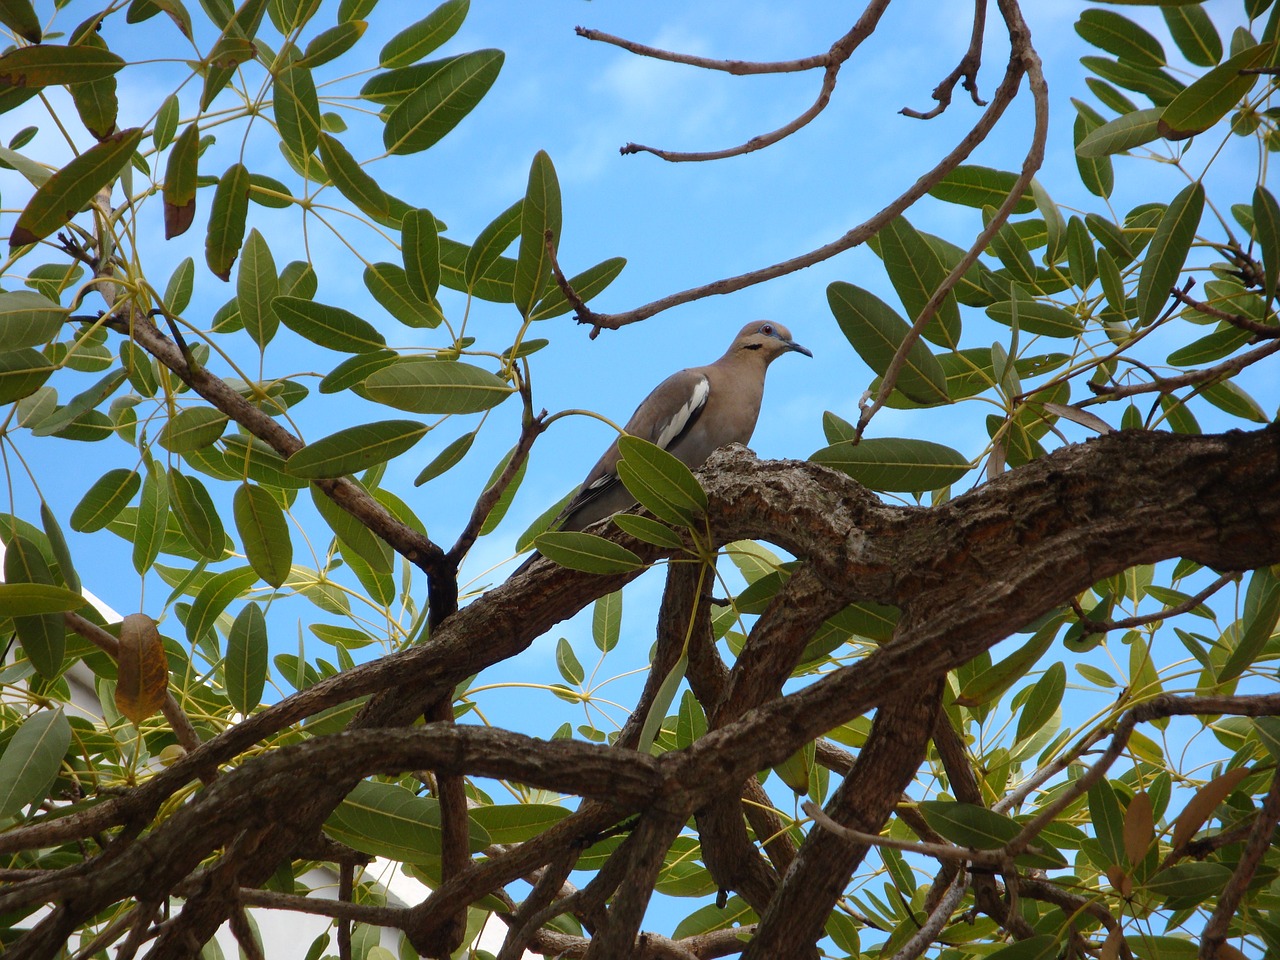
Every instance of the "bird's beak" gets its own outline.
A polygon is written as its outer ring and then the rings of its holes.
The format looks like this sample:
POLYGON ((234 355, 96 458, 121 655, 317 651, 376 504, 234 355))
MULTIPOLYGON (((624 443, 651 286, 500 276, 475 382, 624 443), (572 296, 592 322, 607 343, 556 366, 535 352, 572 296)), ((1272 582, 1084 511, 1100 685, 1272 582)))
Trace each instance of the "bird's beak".
POLYGON ((792 340, 783 340, 784 344, 787 346, 788 350, 798 352, 811 358, 813 356, 810 350, 792 340))

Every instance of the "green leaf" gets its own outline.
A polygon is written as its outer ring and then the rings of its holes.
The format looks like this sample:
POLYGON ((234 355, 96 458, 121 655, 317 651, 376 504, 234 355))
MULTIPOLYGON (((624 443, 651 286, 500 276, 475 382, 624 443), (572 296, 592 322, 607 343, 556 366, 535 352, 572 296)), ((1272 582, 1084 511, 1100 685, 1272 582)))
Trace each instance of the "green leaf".
MULTIPOLYGON (((1095 158, 1081 156, 1077 151, 1075 157, 1077 168, 1082 182, 1091 193, 1104 199, 1109 198, 1114 186, 1114 171, 1110 157, 1106 156, 1095 158)), ((1073 142, 1077 148, 1088 135, 1105 123, 1102 116, 1086 104, 1073 98, 1072 102, 1078 112, 1073 129, 1073 142)))
POLYGON ((387 226, 397 226, 401 219, 393 213, 393 200, 363 168, 336 138, 322 132, 319 136, 319 149, 324 168, 338 190, 362 212, 378 223, 387 226))
POLYGON ((174 316, 180 316, 185 310, 190 302, 193 289, 194 275, 194 260, 190 257, 185 257, 174 270, 167 284, 163 298, 166 309, 174 316))
POLYGON ((422 301, 415 293, 403 268, 395 264, 380 262, 365 267, 363 279, 366 287, 383 308, 400 322, 415 328, 435 328, 441 324, 444 316, 434 304, 422 301))
POLYGON ((107 137, 71 161, 37 188, 18 219, 10 236, 10 248, 33 243, 54 233, 89 203, 98 191, 113 181, 133 155, 143 135, 142 128, 131 128, 107 137))
POLYGON ((211 561, 219 560, 224 556, 226 535, 219 515, 207 490, 198 478, 184 476, 175 469, 168 471, 170 505, 184 535, 197 554, 211 561))
POLYGON ((1183 84, 1165 71, 1155 67, 1135 65, 1125 61, 1116 61, 1105 57, 1085 56, 1080 58, 1080 62, 1093 73, 1119 86, 1145 95, 1157 106, 1167 105, 1183 88, 1183 84))
POLYGON ((1160 129, 1161 108, 1153 107, 1122 115, 1093 129, 1076 146, 1077 157, 1098 158, 1124 152, 1157 139, 1163 135, 1160 129))
POLYGON ((136 530, 133 544, 132 557, 135 568, 141 575, 151 567, 159 553, 167 526, 169 509, 168 486, 164 478, 165 469, 153 460, 143 480, 136 520, 136 530))
POLYGON ((311 485, 310 490, 312 501, 326 523, 334 532, 343 548, 353 553, 371 568, 370 572, 376 576, 390 574, 392 567, 392 552, 390 546, 370 531, 368 527, 328 497, 317 486, 311 485))
POLYGON ((1280 205, 1272 194, 1260 184, 1255 187, 1253 196, 1252 209, 1254 221, 1254 232, 1260 248, 1265 271, 1264 298, 1268 303, 1275 297, 1280 276, 1280 205))
POLYGON ((1221 892, 1226 886, 1232 875, 1232 870, 1223 864, 1214 862, 1185 862, 1160 870, 1140 885, 1149 892, 1163 898, 1194 898, 1200 900, 1207 899, 1221 892))
POLYGON ((383 138, 387 152, 394 154, 410 154, 428 149, 455 127, 483 99, 501 71, 504 55, 501 50, 487 49, 465 54, 447 61, 394 107, 388 116, 383 138))
POLYGON ((1029 671, 1034 664, 1050 649, 1062 623, 1062 618, 1056 617, 1043 626, 1021 647, 997 663, 975 675, 965 683, 956 698, 958 705, 969 707, 980 706, 1000 696, 1029 671))
POLYGON ((1180 52, 1193 66, 1212 67, 1220 61, 1223 51, 1222 41, 1209 15, 1199 3, 1161 6, 1161 11, 1171 35, 1180 52))
POLYGON ((617 465, 618 475, 624 485, 640 504, 661 520, 690 527, 706 511, 708 504, 706 495, 689 467, 673 455, 648 441, 637 437, 622 436, 617 440, 621 458, 617 465))
POLYGON ((46 357, 30 348, 24 348, 19 350, 0 353, 0 404, 6 404, 30 395, 40 388, 53 372, 55 368, 46 357))
POLYGON ((406 66, 415 62, 435 50, 453 36, 466 18, 469 8, 469 0, 446 0, 425 18, 403 29, 389 40, 382 49, 379 60, 381 66, 391 68, 406 66))
POLYGON ((1164 308, 1185 262, 1201 218, 1205 197, 1203 185, 1198 181, 1190 184, 1177 195, 1163 214, 1147 251, 1139 276, 1137 298, 1139 326, 1145 326, 1155 320, 1164 308))
POLYGON ((205 249, 207 263, 213 273, 225 281, 229 281, 231 269, 238 255, 245 231, 250 183, 249 172, 242 163, 234 163, 224 174, 216 186, 207 229, 205 249))
MULTIPOLYGON (((27 616, 12 616, 13 626, 27 658, 44 679, 51 680, 59 676, 65 656, 66 630, 62 614, 54 612, 27 616)), ((53 574, 44 556, 33 541, 22 536, 13 536, 6 541, 3 564, 4 581, 9 584, 22 584, 55 587, 53 574)))
MULTIPOLYGON (((274 113, 281 138, 293 153, 300 157, 310 157, 321 144, 321 112, 316 87, 311 72, 307 67, 296 62, 279 73, 274 84, 274 113)), ((326 160, 326 169, 332 177, 333 172, 326 160)))
POLYGON ((246 483, 237 488, 233 501, 233 516, 244 547, 246 558, 257 575, 270 586, 280 588, 290 575, 292 559, 292 545, 288 525, 281 506, 269 492, 259 487, 246 483))
POLYGON ((535 539, 534 546, 545 556, 564 567, 588 573, 603 574, 620 574, 642 569, 645 565, 633 552, 601 537, 579 532, 556 531, 543 534, 535 539))
MULTIPOLYGON (((1018 178, 1016 174, 983 166, 962 164, 954 169, 929 191, 930 195, 945 202, 979 208, 988 205, 998 208, 1011 192, 1018 178)), ((1026 191, 1018 200, 1013 210, 1015 214, 1031 213, 1035 208, 1034 197, 1026 191)))
POLYGON ((165 239, 171 239, 184 233, 193 222, 196 209, 196 197, 200 140, 198 124, 192 121, 183 131, 174 143, 167 162, 163 188, 165 239))
MULTIPOLYGON (((621 257, 611 257, 568 279, 569 285, 582 301, 588 302, 610 285, 626 265, 626 259, 621 257)), ((549 287, 542 299, 533 309, 530 315, 530 320, 542 320, 568 313, 572 307, 560 286, 556 284, 549 287)))
POLYGON ((1270 419, 1255 399, 1233 381, 1225 380, 1218 383, 1201 387, 1201 396, 1210 403, 1231 415, 1262 424, 1268 423, 1270 419))
POLYGON ((356 354, 342 361, 320 381, 319 388, 321 394, 337 393, 362 383, 371 373, 395 360, 399 355, 391 350, 378 350, 367 353, 356 354))
POLYGON ((42 345, 55 338, 68 318, 69 311, 35 291, 20 290, 0 293, 0 351, 9 351, 42 345))
POLYGON ((1123 865, 1124 861, 1123 822, 1124 816, 1113 787, 1107 780, 1101 780, 1088 790, 1088 810, 1097 841, 1108 864, 1115 865, 1123 865))
POLYGON ((615 648, 620 638, 621 621, 623 605, 623 596, 621 591, 616 591, 598 599, 593 606, 592 625, 592 634, 594 643, 601 652, 606 653, 615 648))
POLYGON ((40 510, 42 527, 49 541, 51 550, 62 579, 70 590, 78 592, 82 587, 74 569, 69 549, 63 532, 54 514, 46 502, 42 500, 40 510))
POLYGON ((1218 672, 1217 681, 1221 686, 1237 678, 1254 663, 1274 632, 1280 615, 1280 582, 1268 567, 1261 567, 1252 572, 1246 591, 1245 607, 1238 642, 1218 672))
MULTIPOLYGON (((523 480, 528 464, 527 457, 519 466, 512 477, 508 481, 483 521, 479 531, 480 536, 488 535, 496 529, 508 511, 523 480)), ((501 475, 505 470, 515 452, 513 448, 498 461, 482 489, 487 490, 497 483, 501 475)))
POLYGON ((471 447, 477 435, 477 431, 472 431, 459 437, 447 444, 443 450, 427 464, 414 480, 414 486, 419 486, 446 472, 462 460, 471 447))
POLYGON ((318 34, 308 43, 300 60, 296 61, 295 66, 304 66, 314 68, 337 58, 347 51, 361 38, 367 27, 367 22, 363 20, 348 20, 318 34))
POLYGON ((162 447, 174 453, 186 453, 209 446, 219 439, 225 431, 229 418, 216 408, 205 406, 182 408, 165 423, 157 438, 162 447))
POLYGON ((505 210, 483 229, 467 252, 463 272, 465 289, 469 292, 473 291, 479 281, 499 259, 501 255, 521 233, 523 198, 505 210))
POLYGON ((1259 739, 1274 759, 1280 762, 1280 717, 1256 717, 1252 722, 1259 739))
POLYGON ((1004 946, 987 955, 987 960, 1054 960, 1060 951, 1057 935, 1041 934, 1004 946))
POLYGON ((419 300, 429 303, 434 302, 440 282, 440 240, 435 219, 428 209, 416 209, 404 214, 402 222, 402 259, 409 288, 419 300))
POLYGON ((970 463, 960 453, 950 448, 930 441, 894 438, 863 439, 860 443, 841 442, 816 451, 809 459, 844 472, 873 490, 903 492, 920 492, 939 489, 957 481, 969 471, 970 463))
POLYGON ((337 351, 358 354, 384 349, 387 342, 373 325, 344 309, 293 296, 279 296, 272 300, 276 315, 285 326, 314 343, 337 351))
POLYGON ((1062 662, 1058 661, 1050 665, 1032 688, 1020 715, 1016 731, 1015 742, 1022 742, 1040 731, 1053 717, 1061 705, 1066 683, 1066 670, 1062 662))
POLYGON ((60 769, 63 758, 71 743, 72 730, 62 710, 40 710, 25 720, 13 734, 0 757, 0 821, 16 816, 24 807, 44 799, 60 769))
POLYGON ((945 839, 959 846, 981 850, 996 850, 1001 848, 1021 832, 1021 826, 1011 818, 974 804, 943 800, 918 802, 918 809, 928 825, 945 839))
POLYGON ((493 844, 510 844, 521 843, 534 838, 570 814, 569 810, 560 805, 532 803, 516 803, 512 804, 488 804, 477 806, 469 810, 469 815, 476 824, 485 830, 493 844))
POLYGON ((115 468, 108 471, 94 482, 71 513, 70 527, 77 532, 88 533, 101 529, 117 516, 126 504, 130 502, 141 485, 141 477, 137 471, 123 468, 115 468))
MULTIPOLYGON (((934 291, 942 284, 948 273, 937 255, 904 216, 897 216, 879 231, 880 253, 887 273, 909 317, 913 320, 919 317, 934 291)), ((949 292, 922 331, 922 336, 936 344, 954 349, 958 345, 961 328, 959 306, 953 292, 949 292)))
POLYGON ((268 634, 264 615, 256 601, 244 605, 229 629, 223 669, 227 698, 238 712, 247 716, 260 704, 265 686, 268 664, 268 634))
MULTIPOLYGON (((830 307, 843 333, 866 364, 876 373, 883 376, 910 327, 894 310, 869 291, 842 281, 835 281, 827 287, 827 296, 830 307)), ((895 387, 907 397, 919 403, 933 404, 950 402, 946 390, 946 378, 939 363, 922 340, 917 340, 908 351, 895 387)))
POLYGON ((1224 117, 1252 88, 1260 78, 1242 71, 1264 64, 1276 45, 1269 43, 1250 47, 1204 74, 1181 92, 1164 109, 1159 120, 1159 134, 1170 140, 1182 140, 1207 130, 1224 117))
POLYGON ((1007 326, 1011 326, 1016 311, 1019 329, 1027 333, 1056 338, 1075 339, 1083 333, 1084 323, 1076 315, 1052 303, 1032 299, 1026 295, 1021 288, 1015 286, 1017 302, 1008 300, 988 306, 985 311, 989 317, 1007 326))
POLYGON ((15 88, 35 89, 49 86, 90 82, 111 77, 125 66, 125 60, 105 48, 89 45, 63 45, 43 44, 12 48, 0 58, 0 93, 15 88))
POLYGON ((308 482, 288 474, 284 467, 284 460, 265 443, 257 438, 239 434, 224 435, 225 461, 236 473, 237 479, 247 475, 250 479, 267 486, 285 489, 302 489, 308 482))
POLYGON ((624 532, 647 543, 670 549, 681 549, 684 545, 679 535, 667 525, 648 517, 625 514, 616 514, 612 518, 615 525, 624 532))
POLYGON ((29 0, 3 0, 0 4, 0 22, 31 43, 38 44, 43 38, 39 19, 29 0))
POLYGON ((33 616, 49 613, 58 613, 77 609, 85 604, 85 598, 78 593, 59 586, 27 583, 0 583, 0 616, 11 617, 33 616))
POLYGON ((562 222, 560 189, 552 162, 545 151, 539 151, 532 162, 525 197, 521 207, 521 221, 520 242, 513 288, 514 301, 523 316, 529 317, 533 308, 543 296, 551 277, 551 256, 547 246, 549 234, 551 244, 558 249, 561 239, 562 222))
MULTIPOLYGON (((441 842, 439 803, 433 799, 419 797, 402 787, 368 780, 359 782, 347 797, 330 816, 324 826, 325 833, 337 840, 365 853, 408 863, 429 862, 440 856, 441 842)), ((485 830, 473 818, 471 822, 470 849, 481 850, 491 842, 485 830)))
POLYGON ((482 368, 461 362, 420 358, 403 358, 377 370, 364 381, 364 390, 369 399, 395 408, 421 414, 443 414, 480 412, 501 403, 514 390, 507 382, 482 368))
POLYGON ((213 628, 215 622, 231 602, 244 594, 257 579, 257 573, 247 565, 214 574, 207 579, 195 595, 186 619, 186 635, 192 643, 199 643, 206 632, 213 628))
POLYGON ((565 682, 571 685, 580 685, 585 677, 585 672, 573 651, 571 646, 566 638, 559 638, 556 649, 556 662, 558 670, 565 682))
POLYGON ((392 459, 413 447, 429 430, 428 426, 417 421, 405 420, 388 420, 363 424, 344 429, 308 444, 286 459, 286 469, 293 475, 310 479, 337 477, 355 473, 392 459))
POLYGON ((1140 65, 1162 66, 1167 62, 1164 50, 1157 38, 1140 26, 1122 15, 1110 11, 1093 8, 1084 10, 1075 25, 1076 32, 1089 43, 1124 60, 1140 65))
POLYGON ((280 292, 277 270, 271 251, 262 235, 255 228, 250 231, 245 243, 237 277, 237 299, 241 320, 246 331, 261 351, 273 339, 280 323, 274 311, 273 302, 280 292))

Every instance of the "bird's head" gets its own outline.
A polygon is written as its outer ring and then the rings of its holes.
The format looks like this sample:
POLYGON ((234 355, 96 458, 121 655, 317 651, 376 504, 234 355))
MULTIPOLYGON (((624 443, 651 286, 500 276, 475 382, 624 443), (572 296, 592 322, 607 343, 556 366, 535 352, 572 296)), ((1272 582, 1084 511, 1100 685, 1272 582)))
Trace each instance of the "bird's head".
POLYGON ((735 339, 730 349, 730 354, 756 356, 766 364, 784 353, 794 351, 812 357, 811 351, 794 341, 789 330, 781 324, 766 320, 758 320, 744 326, 735 339))

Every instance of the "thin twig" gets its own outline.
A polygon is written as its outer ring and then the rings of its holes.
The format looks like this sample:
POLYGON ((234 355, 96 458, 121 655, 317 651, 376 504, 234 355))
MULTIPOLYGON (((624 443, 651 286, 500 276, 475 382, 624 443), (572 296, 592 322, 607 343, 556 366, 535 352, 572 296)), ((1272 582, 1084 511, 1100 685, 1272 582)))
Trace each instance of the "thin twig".
POLYGON ((898 111, 903 115, 917 119, 932 119, 945 111, 950 104, 956 83, 963 77, 963 88, 968 91, 974 103, 979 106, 985 106, 987 102, 979 98, 977 87, 977 75, 981 65, 983 40, 987 5, 987 0, 975 0, 975 9, 969 48, 955 68, 933 91, 932 97, 938 104, 930 110, 923 112, 906 107, 898 111))
POLYGON ((1159 377, 1152 381, 1124 385, 1087 383, 1096 396, 1085 400, 1078 405, 1083 406, 1120 399, 1134 395, 1153 392, 1169 394, 1183 387, 1209 383, 1226 378, 1280 350, 1280 338, 1211 367, 1192 371, 1173 377, 1159 377))
POLYGON ((749 75, 800 72, 827 66, 830 56, 829 52, 791 60, 766 62, 747 61, 732 59, 715 59, 661 49, 632 41, 590 28, 576 26, 575 34, 589 40, 610 44, 621 48, 639 56, 738 75, 749 75))
POLYGON ((1177 605, 1155 613, 1111 621, 1100 621, 1090 619, 1074 598, 1070 603, 1078 616, 1082 631, 1086 636, 1116 630, 1126 630, 1162 621, 1189 612, 1201 604, 1228 583, 1235 581, 1240 574, 1231 572, 1220 576, 1201 592, 1177 605))
POLYGON ((1024 159, 1021 171, 1005 200, 965 254, 934 292, 899 345, 883 376, 874 402, 862 408, 854 435, 860 440, 871 419, 886 403, 906 363, 908 352, 920 338, 925 327, 954 287, 973 264, 1011 214, 1043 162, 1049 119, 1048 89, 1039 57, 1030 43, 1030 33, 1016 5, 1001 0, 1000 7, 1008 25, 1011 43, 1010 70, 1027 76, 1035 108, 1035 121, 1031 145, 1024 159))
POLYGON ((1241 899, 1263 857, 1269 849, 1280 815, 1280 770, 1273 775, 1269 790, 1254 823, 1237 865, 1202 933, 1199 960, 1214 960, 1226 938, 1230 923, 1236 916, 1241 899))
POLYGON ((998 869, 1004 860, 1003 854, 998 851, 979 850, 946 844, 906 841, 883 835, 869 833, 841 825, 828 816, 819 806, 807 800, 802 806, 803 811, 824 829, 848 841, 868 846, 883 847, 954 863, 970 863, 990 869, 998 869))
POLYGON ((1176 300, 1204 315, 1223 321, 1243 330, 1257 334, 1257 339, 1280 337, 1280 325, 1264 323, 1243 315, 1223 311, 1209 304, 1197 300, 1175 288, 1171 292, 1176 300))
POLYGON ((632 143, 624 145, 620 152, 624 155, 646 152, 670 162, 705 162, 743 155, 765 148, 784 139, 805 126, 823 111, 828 104, 842 66, 862 42, 874 32, 890 0, 872 0, 848 33, 837 40, 826 54, 798 60, 760 64, 760 69, 748 69, 749 65, 741 61, 714 60, 677 54, 623 41, 605 34, 595 35, 590 31, 578 30, 579 35, 592 39, 606 39, 636 54, 739 74, 789 72, 824 67, 824 77, 818 94, 811 106, 792 120, 771 132, 755 136, 737 146, 711 151, 679 152, 632 143))
POLYGON ((684 290, 621 313, 601 314, 589 310, 576 315, 578 321, 597 329, 613 329, 644 320, 668 309, 712 296, 732 293, 750 286, 785 276, 826 260, 867 241, 885 225, 922 197, 956 167, 963 163, 992 130, 1016 95, 1023 73, 1023 66, 1010 61, 1006 74, 988 106, 973 127, 947 155, 918 179, 905 191, 870 218, 835 240, 816 249, 772 265, 684 290))

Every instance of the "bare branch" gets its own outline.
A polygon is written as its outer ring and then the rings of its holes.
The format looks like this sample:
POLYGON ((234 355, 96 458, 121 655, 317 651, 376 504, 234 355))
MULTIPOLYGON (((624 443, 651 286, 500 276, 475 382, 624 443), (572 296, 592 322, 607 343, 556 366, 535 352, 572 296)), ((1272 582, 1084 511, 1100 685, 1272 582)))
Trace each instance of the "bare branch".
POLYGON ((826 54, 799 60, 750 65, 740 61, 715 60, 687 56, 627 42, 615 37, 578 28, 578 35, 615 44, 640 55, 743 75, 785 72, 812 69, 820 66, 824 68, 823 82, 814 103, 796 118, 774 131, 756 136, 737 146, 713 151, 678 152, 632 143, 627 144, 619 151, 624 155, 645 152, 671 162, 703 162, 738 156, 762 149, 780 141, 805 126, 825 109, 834 90, 840 68, 864 40, 873 33, 890 0, 872 0, 849 32, 835 42, 826 54))
POLYGON ((1078 616, 1081 627, 1086 636, 1097 633, 1104 633, 1114 630, 1126 630, 1162 621, 1189 612, 1197 607, 1228 583, 1238 580, 1239 574, 1234 571, 1220 576, 1202 591, 1182 602, 1159 612, 1112 621, 1100 621, 1091 619, 1073 598, 1071 603, 1078 616))
POLYGON ((1081 402, 1081 406, 1118 399, 1134 395, 1153 392, 1167 394, 1183 387, 1211 383, 1228 378, 1249 366, 1275 353, 1280 350, 1280 338, 1211 367, 1195 370, 1173 377, 1159 377, 1152 381, 1130 384, 1098 384, 1088 380, 1088 386, 1098 396, 1081 402))
MULTIPOLYGON (((905 365, 908 352, 920 338, 924 329, 946 297, 1005 223, 1042 164, 1047 140, 1049 115, 1048 89, 1040 59, 1031 43, 1030 32, 1015 0, 997 0, 1007 26, 1011 45, 1009 70, 1028 77, 1035 107, 1035 121, 1031 145, 1025 157, 1018 177, 1002 204, 971 246, 927 301, 900 344, 884 374, 875 401, 862 409, 854 434, 860 439, 873 416, 885 405, 905 365)), ((1002 88, 996 93, 996 103, 1000 100, 1002 88)))
POLYGON ((1196 300, 1181 290, 1174 288, 1170 291, 1175 300, 1206 316, 1226 322, 1240 329, 1257 334, 1254 341, 1280 337, 1280 325, 1265 323, 1246 316, 1221 310, 1209 304, 1196 300))
POLYGON ((1231 921, 1236 917, 1240 902, 1258 867, 1270 847, 1280 813, 1280 770, 1272 776, 1271 784, 1260 811, 1255 819, 1247 841, 1231 878, 1219 897, 1214 910, 1201 935, 1200 960, 1215 960, 1219 953, 1219 948, 1225 941, 1231 921))
POLYGON ((905 107, 898 111, 903 115, 917 119, 932 119, 944 112, 950 104, 955 85, 960 79, 964 79, 963 88, 968 91, 975 105, 982 106, 987 104, 978 96, 977 75, 981 65, 983 39, 987 6, 987 0, 973 0, 975 8, 969 47, 959 63, 952 71, 933 91, 932 97, 938 104, 930 110, 923 112, 905 107))
POLYGON ((1021 64, 1011 62, 991 102, 973 127, 941 161, 914 182, 912 186, 870 218, 835 240, 816 249, 773 265, 678 292, 625 312, 614 314, 600 314, 592 311, 577 314, 577 321, 605 329, 613 329, 644 320, 670 308, 712 296, 732 293, 750 286, 790 274, 823 261, 863 243, 878 232, 883 226, 922 197, 949 173, 962 163, 992 130, 1016 95, 1023 71, 1021 64))

